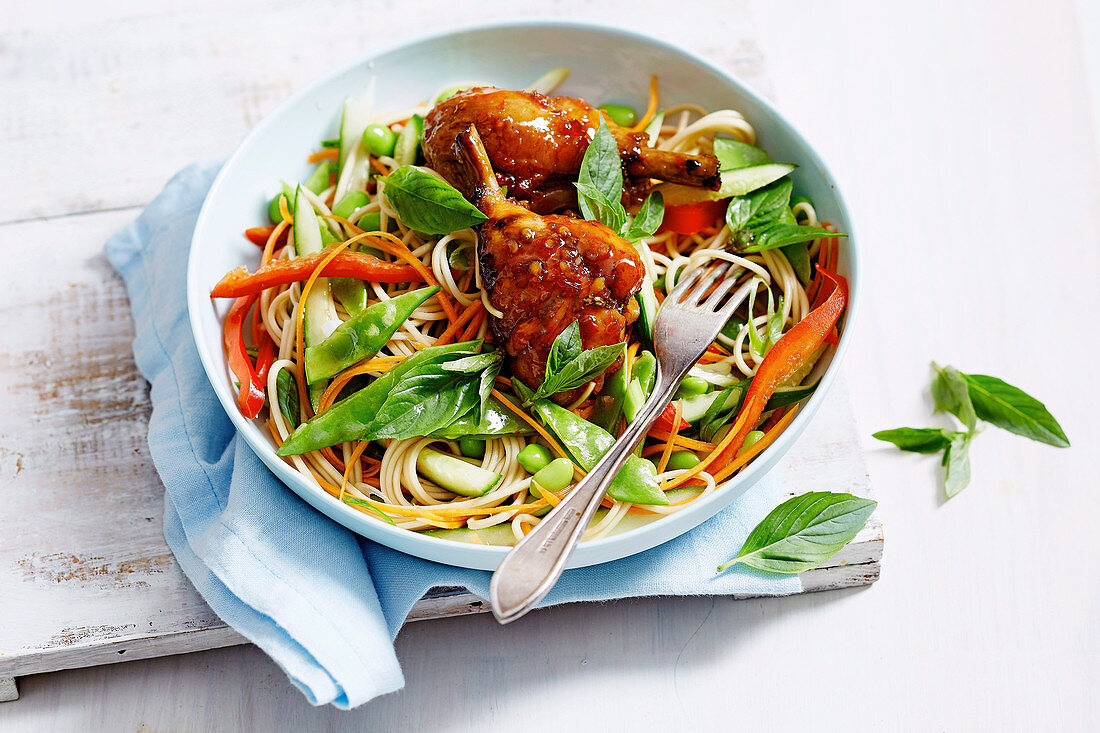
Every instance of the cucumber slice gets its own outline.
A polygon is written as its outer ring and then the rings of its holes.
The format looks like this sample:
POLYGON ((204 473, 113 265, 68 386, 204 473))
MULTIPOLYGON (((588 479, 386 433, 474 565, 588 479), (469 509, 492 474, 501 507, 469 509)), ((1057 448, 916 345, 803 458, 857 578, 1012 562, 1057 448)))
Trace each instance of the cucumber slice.
POLYGON ((398 137, 395 147, 394 158, 399 166, 412 165, 416 162, 423 131, 423 117, 414 114, 405 125, 398 137))
POLYGON ((373 114, 374 78, 372 77, 366 90, 359 97, 346 99, 341 120, 340 137, 340 154, 338 158, 337 183, 333 200, 338 202, 350 191, 364 190, 370 174, 369 153, 362 144, 363 133, 370 122, 373 114))
POLYGON ((418 473, 442 488, 462 496, 473 497, 484 496, 502 481, 502 475, 467 462, 455 456, 424 448, 418 455, 416 465, 418 473))
MULTIPOLYGON (((694 423, 703 418, 706 413, 723 392, 717 391, 680 399, 682 418, 690 423, 694 423)), ((740 393, 729 392, 722 409, 735 407, 740 398, 740 393)))
POLYGON ((652 344, 654 323, 659 305, 656 298, 653 283, 646 277, 642 282, 640 291, 635 296, 639 305, 639 315, 637 321, 639 332, 652 344))
POLYGON ((715 138, 713 144, 713 153, 718 158, 722 172, 770 163, 771 160, 767 152, 758 147, 735 140, 724 138, 715 138))
MULTIPOLYGON (((307 348, 323 342, 341 323, 335 307, 328 278, 319 277, 314 283, 303 305, 304 344, 307 348)), ((294 198, 294 234, 296 255, 302 257, 321 252, 324 246, 320 223, 312 206, 307 197, 300 193, 300 187, 294 198)), ((326 385, 325 380, 310 385, 310 397, 314 410, 318 409, 320 397, 326 385)))
POLYGON ((791 173, 798 166, 782 163, 769 163, 732 170, 721 171, 721 187, 714 191, 677 184, 668 183, 657 186, 653 190, 662 192, 666 206, 684 205, 708 200, 713 201, 744 195, 771 183, 791 173))
POLYGON ((645 133, 648 137, 648 145, 651 147, 656 147, 663 124, 665 114, 664 110, 659 110, 654 116, 644 130, 645 133))

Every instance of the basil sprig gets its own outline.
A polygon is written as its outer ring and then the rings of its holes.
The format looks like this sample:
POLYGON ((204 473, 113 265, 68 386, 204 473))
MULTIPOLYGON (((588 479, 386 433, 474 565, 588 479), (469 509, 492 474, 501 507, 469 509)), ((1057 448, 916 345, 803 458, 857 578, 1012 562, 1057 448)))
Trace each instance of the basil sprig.
POLYGON ((634 241, 653 235, 663 220, 664 208, 663 197, 660 192, 652 192, 644 201, 636 216, 631 217, 622 205, 623 181, 622 166, 616 140, 601 116, 594 138, 583 157, 576 184, 579 208, 585 219, 599 221, 627 240, 634 241))
POLYGON ((821 227, 802 225, 798 224, 790 208, 790 200, 793 189, 792 181, 785 179, 756 190, 749 194, 732 198, 726 212, 726 222, 731 232, 731 242, 739 252, 750 253, 774 249, 805 242, 824 237, 842 236, 821 227))
POLYGON ((944 487, 947 497, 952 497, 968 485, 971 475, 969 456, 970 445, 977 432, 977 423, 979 419, 1016 434, 1057 447, 1069 447, 1069 441, 1061 427, 1042 403, 1022 390, 992 376, 965 374, 950 366, 942 367, 933 363, 935 371, 931 391, 936 410, 948 412, 956 417, 966 429, 959 431, 937 428, 900 428, 875 432, 872 437, 892 443, 901 450, 928 454, 943 451, 941 462, 945 468, 944 487))
POLYGON ((789 499, 774 509, 752 530, 737 556, 718 568, 721 572, 738 563, 761 570, 784 574, 796 574, 815 568, 833 556, 858 534, 877 505, 876 501, 860 498, 846 493, 810 492, 789 499))
POLYGON ((431 235, 444 235, 473 226, 489 218, 467 201, 459 191, 438 177, 412 166, 401 166, 383 179, 385 197, 403 224, 415 230, 431 235))
POLYGON ((624 354, 625 343, 601 346, 590 349, 583 349, 578 322, 574 321, 555 338, 547 358, 543 382, 539 387, 528 399, 524 400, 524 405, 530 405, 538 400, 583 386, 601 374, 624 354))

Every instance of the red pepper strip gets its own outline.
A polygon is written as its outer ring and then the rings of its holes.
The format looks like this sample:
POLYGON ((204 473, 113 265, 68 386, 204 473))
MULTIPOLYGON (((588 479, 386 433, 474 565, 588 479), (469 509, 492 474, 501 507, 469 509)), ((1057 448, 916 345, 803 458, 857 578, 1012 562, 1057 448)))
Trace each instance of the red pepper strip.
POLYGON ((664 211, 664 217, 657 233, 670 231, 683 235, 689 235, 694 234, 708 227, 716 225, 726 209, 729 200, 712 201, 706 200, 688 204, 676 205, 666 205, 664 211))
POLYGON ((843 277, 817 266, 819 275, 826 277, 835 285, 831 293, 821 305, 814 309, 782 336, 769 351, 749 385, 743 405, 736 421, 741 427, 718 460, 718 465, 723 465, 734 458, 743 445, 747 434, 754 428, 768 401, 776 389, 787 380, 822 343, 834 328, 847 303, 849 291, 847 282, 843 277))
MULTIPOLYGON (((250 228, 245 230, 244 235, 247 239, 257 246, 264 247, 275 228, 275 225, 266 225, 250 228)), ((280 237, 280 240, 285 240, 285 237, 280 237)))
POLYGON ((252 333, 253 343, 258 345, 255 373, 258 387, 262 390, 266 389, 267 375, 276 355, 276 345, 263 326, 258 303, 253 313, 252 324, 252 333))
POLYGON ((226 317, 223 333, 223 341, 230 368, 240 385, 238 396, 238 406, 243 415, 251 419, 257 417, 264 404, 265 398, 263 389, 257 385, 256 373, 248 356, 244 342, 242 330, 244 320, 258 296, 250 295, 236 300, 226 317))
MULTIPOLYGON (((659 431, 671 435, 673 432, 673 426, 676 420, 676 412, 674 404, 670 403, 656 419, 652 425, 651 431, 659 431)), ((686 420, 684 420, 681 415, 679 423, 679 430, 684 430, 691 426, 686 420)))
MULTIPOLYGON (((236 268, 225 275, 211 291, 211 298, 234 298, 257 294, 266 288, 307 280, 329 253, 323 251, 303 258, 272 261, 250 274, 245 266, 236 268)), ((344 277, 383 283, 414 283, 423 281, 423 277, 410 265, 380 260, 372 255, 345 250, 336 255, 323 270, 323 275, 331 277, 344 277)))

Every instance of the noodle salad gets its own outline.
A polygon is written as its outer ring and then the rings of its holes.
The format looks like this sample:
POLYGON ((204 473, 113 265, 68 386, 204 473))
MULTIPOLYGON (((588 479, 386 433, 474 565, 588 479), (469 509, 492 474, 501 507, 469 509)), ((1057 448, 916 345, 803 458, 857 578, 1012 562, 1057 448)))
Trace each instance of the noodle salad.
POLYGON ((651 328, 660 303, 687 273, 727 260, 739 307, 615 479, 583 539, 621 532, 670 514, 709 494, 775 441, 816 386, 814 367, 837 337, 837 325, 847 302, 847 283, 837 273, 839 250, 835 227, 819 220, 811 200, 794 195, 790 164, 771 160, 748 121, 735 110, 709 111, 693 103, 661 107, 654 76, 645 113, 611 103, 596 110, 581 100, 549 96, 569 72, 558 68, 524 91, 505 91, 481 83, 453 86, 411 109, 375 115, 372 86, 345 104, 338 138, 324 141, 309 159, 316 169, 301 185, 285 185, 269 206, 270 223, 244 233, 261 251, 256 269, 233 269, 212 289, 211 298, 232 298, 222 335, 240 412, 265 423, 282 459, 337 500, 391 525, 457 541, 511 546, 563 498, 641 410, 657 378, 651 328), (472 116, 509 206, 524 215, 527 229, 498 252, 514 253, 527 280, 514 281, 488 242, 519 215, 502 220, 477 202, 478 185, 451 156, 449 125, 464 115, 472 116), (560 251, 569 222, 584 223, 620 259, 607 262, 568 250, 584 272, 637 271, 624 296, 611 275, 594 277, 584 298, 551 289, 538 293, 538 312, 516 314, 507 289, 531 300, 532 281, 547 289, 578 279, 561 261, 524 256, 525 242, 551 241, 560 251), (546 149, 521 150, 522 137, 503 133, 529 123, 528 112, 581 135, 549 141, 555 169, 517 173, 514 160, 552 160, 546 149), (703 181, 707 163, 718 173, 703 181), (547 320, 548 307, 563 318, 547 320))

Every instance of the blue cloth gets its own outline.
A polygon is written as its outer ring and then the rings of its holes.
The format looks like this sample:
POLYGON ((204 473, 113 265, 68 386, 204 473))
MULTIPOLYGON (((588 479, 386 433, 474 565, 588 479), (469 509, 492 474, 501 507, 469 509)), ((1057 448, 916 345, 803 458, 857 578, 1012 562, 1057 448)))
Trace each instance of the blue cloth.
MULTIPOLYGON (((197 215, 220 162, 192 165, 174 177, 137 220, 115 235, 106 245, 107 256, 127 283, 135 325, 134 353, 139 368, 151 384, 150 451, 167 492, 164 523, 166 540, 187 576, 218 615, 272 657, 312 703, 350 708, 402 687, 403 679, 392 642, 414 603, 434 586, 462 586, 486 598, 490 574, 423 561, 361 538, 316 512, 277 480, 236 433, 206 379, 190 331, 185 300, 185 275, 189 246, 197 215)), ((717 577, 713 568, 734 554, 752 527, 781 499, 773 481, 765 481, 711 520, 686 535, 637 556, 594 567, 568 571, 543 604, 652 595, 743 594, 787 594, 800 590, 798 578, 769 576, 739 567, 717 577)))

